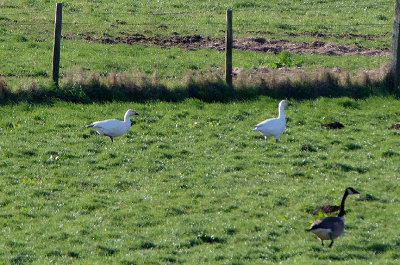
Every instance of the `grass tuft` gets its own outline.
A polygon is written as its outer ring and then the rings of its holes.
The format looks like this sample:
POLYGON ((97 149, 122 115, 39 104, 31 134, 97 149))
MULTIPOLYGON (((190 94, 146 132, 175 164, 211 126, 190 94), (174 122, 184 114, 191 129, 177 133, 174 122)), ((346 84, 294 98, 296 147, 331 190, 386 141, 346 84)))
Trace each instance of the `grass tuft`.
POLYGON ((112 256, 112 255, 116 254, 119 250, 115 248, 105 246, 101 245, 99 245, 98 248, 100 251, 100 255, 112 256))
POLYGON ((362 149, 362 146, 357 144, 351 143, 349 143, 345 145, 346 149, 349 150, 357 150, 362 149))
POLYGON ((368 194, 362 194, 358 199, 358 200, 363 201, 379 201, 380 199, 371 194, 367 193, 368 194))
POLYGON ((217 237, 213 235, 203 234, 205 233, 201 233, 197 235, 197 237, 198 239, 205 243, 211 243, 209 244, 216 243, 222 243, 226 242, 226 240, 225 238, 217 237))
POLYGON ((391 150, 389 150, 382 153, 383 158, 384 157, 398 157, 400 156, 400 152, 398 152, 391 150))
MULTIPOLYGON (((301 148, 300 149, 301 151, 312 152, 317 152, 318 150, 319 149, 311 144, 303 144, 301 148)), ((305 160, 304 163, 306 163, 305 160)))
POLYGON ((140 244, 140 248, 143 249, 150 249, 155 248, 158 246, 152 242, 148 241, 144 241, 140 244))

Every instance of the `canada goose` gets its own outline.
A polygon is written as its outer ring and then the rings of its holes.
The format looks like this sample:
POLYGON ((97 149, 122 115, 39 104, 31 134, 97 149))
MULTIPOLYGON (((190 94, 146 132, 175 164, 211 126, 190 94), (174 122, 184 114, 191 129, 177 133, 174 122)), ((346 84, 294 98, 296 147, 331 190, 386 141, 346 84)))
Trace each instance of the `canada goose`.
POLYGON ((130 116, 136 115, 140 115, 138 113, 133 110, 130 109, 125 113, 124 117, 124 121, 116 120, 117 119, 112 119, 101 121, 97 121, 85 127, 92 127, 98 134, 108 136, 110 139, 112 143, 113 141, 113 137, 121 136, 122 135, 129 129, 131 125, 130 116))
POLYGON ((343 234, 345 226, 344 227, 345 204, 346 197, 350 194, 360 194, 354 189, 350 187, 345 190, 341 203, 339 213, 337 217, 321 217, 314 221, 311 225, 306 231, 311 231, 317 235, 323 246, 324 246, 323 240, 331 240, 329 247, 332 247, 334 240, 343 234))
POLYGON ((286 121, 284 109, 292 104, 285 100, 283 100, 279 103, 278 108, 279 115, 278 118, 273 118, 265 120, 262 122, 254 126, 257 127, 252 131, 260 131, 264 136, 264 137, 266 141, 268 137, 273 136, 276 140, 278 143, 278 139, 281 134, 282 134, 286 127, 286 121))

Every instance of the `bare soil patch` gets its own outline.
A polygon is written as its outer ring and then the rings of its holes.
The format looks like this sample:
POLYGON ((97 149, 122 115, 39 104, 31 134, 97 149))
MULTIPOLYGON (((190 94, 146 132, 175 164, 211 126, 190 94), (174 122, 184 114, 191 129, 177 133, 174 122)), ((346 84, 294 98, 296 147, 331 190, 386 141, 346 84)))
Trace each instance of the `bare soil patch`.
POLYGON ((400 123, 398 124, 394 124, 388 129, 398 129, 396 130, 400 129, 400 123))
POLYGON ((340 129, 344 128, 344 125, 339 122, 335 121, 335 122, 323 124, 323 126, 328 128, 331 129, 340 129))
MULTIPOLYGON (((369 56, 390 56, 389 49, 370 48, 354 45, 340 44, 316 40, 310 43, 304 42, 295 42, 282 39, 268 39, 261 37, 246 37, 248 38, 235 39, 233 45, 233 49, 249 50, 261 52, 278 53, 283 50, 294 53, 305 53, 322 54, 344 56, 354 55, 369 56)), ((135 33, 131 34, 124 32, 121 36, 95 37, 88 33, 86 34, 81 34, 77 36, 91 42, 98 42, 106 44, 116 44, 120 43, 133 44, 137 43, 147 45, 154 45, 166 48, 175 47, 192 50, 195 49, 205 49, 225 50, 225 38, 215 38, 203 37, 199 35, 191 35, 181 36, 179 35, 163 37, 164 36, 149 37, 142 34, 135 33)), ((366 35, 364 36, 352 36, 355 37, 370 39, 377 36, 366 35)), ((63 37, 67 39, 77 37, 71 34, 63 37)), ((309 33, 309 35, 314 35, 318 37, 321 33, 309 33)))

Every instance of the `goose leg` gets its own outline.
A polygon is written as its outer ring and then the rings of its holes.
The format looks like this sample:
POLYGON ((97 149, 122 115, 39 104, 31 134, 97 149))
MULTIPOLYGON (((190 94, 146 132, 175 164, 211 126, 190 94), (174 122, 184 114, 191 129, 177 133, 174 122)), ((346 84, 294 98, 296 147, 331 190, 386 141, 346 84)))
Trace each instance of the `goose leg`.
POLYGON ((329 246, 329 248, 331 248, 334 242, 333 240, 332 240, 329 246))
POLYGON ((327 247, 331 248, 334 242, 334 241, 332 237, 332 233, 330 233, 330 237, 331 241, 330 245, 327 247))
POLYGON ((114 137, 110 136, 109 137, 111 141, 112 142, 113 142, 113 138, 114 137))
POLYGON ((267 136, 264 136, 264 139, 267 140, 268 139, 267 136))

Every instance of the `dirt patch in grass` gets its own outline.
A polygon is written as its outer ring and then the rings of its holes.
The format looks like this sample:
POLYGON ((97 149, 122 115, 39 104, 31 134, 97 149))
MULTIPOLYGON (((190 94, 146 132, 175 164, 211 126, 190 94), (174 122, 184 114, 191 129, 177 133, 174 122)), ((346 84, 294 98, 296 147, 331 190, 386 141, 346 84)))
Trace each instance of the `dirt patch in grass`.
POLYGON ((335 122, 323 124, 324 127, 331 129, 340 129, 344 128, 344 125, 339 122, 335 121, 335 122))
MULTIPOLYGON (((295 42, 287 40, 269 39, 261 37, 246 37, 248 38, 235 39, 233 45, 233 49, 249 50, 263 52, 275 53, 276 54, 283 50, 294 53, 307 53, 322 54, 344 56, 354 55, 377 56, 390 56, 389 50, 376 48, 367 48, 356 45, 342 44, 327 42, 316 40, 310 43, 304 42, 295 42)), ((77 35, 67 35, 63 37, 67 39, 77 37, 92 42, 108 44, 116 44, 120 43, 133 44, 137 43, 147 45, 154 45, 166 48, 173 47, 177 47, 185 49, 198 49, 205 48, 219 50, 225 50, 225 38, 217 38, 203 37, 199 35, 189 35, 183 36, 179 35, 169 36, 155 36, 149 37, 142 34, 134 33, 123 33, 119 36, 96 37, 89 33, 77 35)), ((353 36, 354 37, 369 39, 375 37, 370 35, 361 36, 353 36)), ((318 37, 321 33, 316 32, 310 33, 318 37)), ((351 38, 352 36, 342 36, 351 38)))

